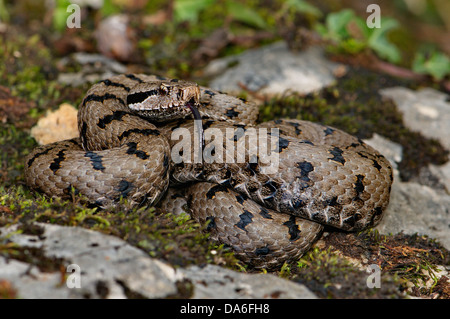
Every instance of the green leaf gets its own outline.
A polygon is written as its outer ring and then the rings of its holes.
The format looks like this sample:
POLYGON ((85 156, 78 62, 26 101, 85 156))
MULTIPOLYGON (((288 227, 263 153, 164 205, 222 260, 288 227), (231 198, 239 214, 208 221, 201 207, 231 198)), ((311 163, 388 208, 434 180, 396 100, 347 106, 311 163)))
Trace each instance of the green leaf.
POLYGON ((67 24, 67 18, 71 14, 67 12, 67 8, 71 3, 67 0, 57 0, 55 4, 56 6, 53 13, 53 25, 55 29, 59 31, 63 31, 66 28, 67 24))
POLYGON ((375 28, 371 29, 366 26, 368 30, 372 30, 372 32, 370 32, 369 41, 377 41, 378 38, 383 37, 387 37, 387 33, 391 30, 396 28, 399 26, 399 22, 396 20, 392 18, 382 18, 381 21, 381 28, 375 28))
POLYGON ((433 76, 437 80, 443 79, 446 75, 450 74, 450 60, 448 56, 442 52, 434 51, 428 59, 424 52, 417 52, 414 59, 412 67, 413 71, 424 74, 429 74, 433 76))
POLYGON ((6 6, 3 0, 0 0, 0 21, 7 22, 9 21, 9 14, 6 8, 6 6))
POLYGON ((327 28, 322 24, 318 23, 314 26, 315 31, 321 35, 323 37, 327 37, 328 33, 328 32, 327 28))
POLYGON ((288 8, 292 8, 299 12, 312 15, 316 17, 320 17, 323 15, 321 11, 316 7, 303 0, 289 0, 285 2, 285 7, 288 8))
POLYGON ((370 35, 373 33, 373 29, 367 27, 367 22, 359 17, 355 17, 355 18, 353 21, 358 28, 361 32, 365 40, 369 39, 370 35))
POLYGON ((227 1, 226 4, 228 14, 232 16, 236 20, 258 28, 263 29, 267 29, 267 25, 263 18, 259 14, 259 13, 252 9, 240 3, 233 1, 227 1))
POLYGON ((120 12, 120 8, 117 5, 113 4, 111 0, 104 0, 101 8, 101 12, 103 16, 109 16, 120 12))
POLYGON ((401 58, 401 56, 400 52, 396 46, 388 41, 386 38, 378 38, 377 41, 370 43, 370 47, 380 58, 385 59, 392 63, 396 63, 400 62, 401 58))
POLYGON ((388 41, 387 35, 388 31, 398 27, 399 25, 398 21, 394 19, 390 18, 386 18, 381 20, 381 28, 373 28, 371 33, 368 39, 368 45, 371 49, 375 51, 378 56, 389 61, 393 63, 397 63, 401 60, 401 56, 400 52, 397 47, 393 44, 388 41))
POLYGON ((329 14, 326 19, 326 25, 329 32, 328 36, 337 41, 347 38, 349 35, 347 28, 348 23, 355 17, 354 11, 350 9, 346 9, 338 12, 332 13, 329 14))
POLYGON ((215 0, 174 0, 174 10, 175 20, 179 22, 184 21, 188 21, 192 23, 197 22, 198 18, 200 12, 212 4, 215 0))

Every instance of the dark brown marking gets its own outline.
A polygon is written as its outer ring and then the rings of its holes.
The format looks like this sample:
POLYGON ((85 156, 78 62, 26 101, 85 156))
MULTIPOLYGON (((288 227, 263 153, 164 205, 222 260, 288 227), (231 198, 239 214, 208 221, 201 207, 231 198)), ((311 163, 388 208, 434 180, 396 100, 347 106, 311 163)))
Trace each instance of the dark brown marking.
POLYGON ((157 89, 153 90, 145 91, 141 92, 137 92, 132 94, 128 94, 127 97, 127 105, 133 104, 140 103, 147 99, 147 98, 151 96, 157 95, 161 92, 157 89))
POLYGON ((125 115, 129 115, 130 113, 123 111, 115 111, 111 114, 107 115, 102 118, 98 120, 97 126, 103 129, 109 124, 113 121, 120 121, 125 115))
POLYGON ((61 161, 62 163, 65 159, 65 155, 64 152, 66 151, 62 150, 57 153, 57 158, 55 158, 53 162, 49 166, 51 170, 52 170, 55 174, 57 170, 61 168, 61 161))
POLYGON ((313 171, 314 170, 314 166, 309 162, 305 161, 301 162, 297 162, 296 165, 300 170, 301 175, 298 177, 297 178, 301 179, 301 180, 306 182, 310 182, 309 173, 313 171))
POLYGON ((208 232, 216 229, 217 227, 217 225, 215 221, 215 217, 213 216, 208 216, 207 218, 206 216, 207 228, 206 226, 206 231, 208 231, 208 232))
POLYGON ((252 222, 253 214, 246 210, 243 211, 245 212, 239 215, 240 219, 240 221, 239 222, 235 224, 235 226, 245 231, 246 231, 245 227, 252 222))
POLYGON ((255 249, 255 254, 258 256, 264 256, 270 254, 271 252, 270 248, 268 246, 264 246, 266 247, 263 247, 255 249))
POLYGON ((123 132, 122 134, 118 136, 119 140, 121 140, 124 138, 129 137, 132 133, 136 133, 141 135, 148 136, 152 135, 154 136, 158 136, 160 135, 160 131, 156 129, 141 129, 135 128, 123 132))
POLYGON ((243 205, 245 200, 246 200, 246 197, 244 197, 245 195, 238 194, 240 195, 236 195, 236 199, 239 204, 243 205))
POLYGON ((145 152, 137 149, 137 143, 135 142, 129 142, 125 144, 128 146, 128 149, 126 153, 130 155, 135 155, 139 158, 145 160, 149 158, 149 155, 145 152))
POLYGON ((225 115, 230 118, 238 117, 239 113, 235 111, 236 109, 236 107, 232 107, 230 108, 226 111, 225 115))
POLYGON ((332 135, 335 130, 336 129, 333 129, 329 127, 328 127, 323 131, 325 134, 325 136, 332 135))
POLYGON ((125 198, 127 198, 128 194, 134 189, 134 187, 133 183, 130 182, 125 180, 121 180, 119 183, 117 190, 120 194, 120 197, 125 198))
POLYGON ((85 122, 83 122, 80 133, 81 140, 84 145, 87 141, 87 123, 85 122))
POLYGON ((343 152, 344 151, 337 147, 335 147, 332 149, 328 151, 334 156, 331 158, 327 158, 330 160, 332 160, 339 163, 344 164, 345 162, 345 160, 342 155, 343 152))
POLYGON ((288 232, 290 236, 290 241, 294 241, 300 238, 300 234, 301 232, 299 229, 298 225, 296 224, 296 220, 295 216, 290 216, 290 219, 284 223, 283 224, 283 225, 288 227, 288 232))
POLYGON ((373 167, 375 167, 380 173, 382 166, 379 165, 378 161, 374 160, 371 161, 373 161, 373 165, 372 163, 373 167))
POLYGON ((164 167, 168 167, 169 165, 169 157, 165 154, 164 153, 163 165, 164 167))
POLYGON ((212 91, 208 90, 204 90, 204 93, 210 95, 208 96, 213 96, 217 94, 212 91))
POLYGON ((99 170, 103 172, 106 169, 104 168, 102 160, 103 156, 99 155, 96 153, 91 151, 87 151, 84 156, 89 158, 92 166, 94 170, 99 170))
POLYGON ((358 196, 363 192, 365 187, 364 186, 363 182, 364 180, 364 176, 362 175, 356 175, 357 179, 357 180, 354 185, 355 185, 354 189, 357 193, 358 195, 356 196, 360 197, 358 196))
POLYGON ((268 219, 273 219, 271 214, 270 213, 266 208, 262 207, 261 208, 259 213, 263 218, 268 219))
POLYGON ((47 153, 52 149, 50 148, 47 149, 41 152, 35 154, 32 158, 28 160, 28 163, 27 164, 29 168, 35 160, 39 157, 43 155, 49 154, 47 153))
POLYGON ((228 192, 228 188, 222 185, 214 185, 214 186, 210 188, 206 195, 208 199, 213 199, 215 196, 216 192, 228 192))
POLYGON ((278 152, 280 153, 289 146, 290 141, 284 138, 280 137, 279 136, 278 143, 278 152))
POLYGON ((296 135, 300 135, 302 132, 302 130, 298 127, 300 127, 299 123, 293 122, 287 122, 287 123, 295 128, 295 133, 296 135))
POLYGON ((125 106, 125 102, 120 98, 113 94, 107 93, 103 95, 101 95, 91 94, 85 97, 85 98, 83 101, 83 105, 87 105, 85 104, 92 101, 94 101, 102 103, 106 100, 111 99, 119 101, 121 104, 125 106))
POLYGON ((130 91, 130 88, 121 83, 113 82, 108 79, 102 81, 99 83, 103 83, 107 86, 111 86, 118 87, 122 88, 128 92, 130 91))
POLYGON ((140 83, 143 83, 144 81, 133 74, 126 74, 125 76, 130 79, 136 81, 140 83))

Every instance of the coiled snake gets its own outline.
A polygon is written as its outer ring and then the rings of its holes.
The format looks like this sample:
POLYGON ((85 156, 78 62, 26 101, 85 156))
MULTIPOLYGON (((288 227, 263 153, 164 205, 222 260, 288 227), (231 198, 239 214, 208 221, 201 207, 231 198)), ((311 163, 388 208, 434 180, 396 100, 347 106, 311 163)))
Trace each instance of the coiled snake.
POLYGON ((97 205, 104 207, 117 204, 123 198, 128 206, 159 204, 164 209, 174 211, 183 205, 198 222, 205 223, 213 238, 232 247, 239 258, 255 268, 273 268, 302 255, 320 235, 325 225, 350 231, 358 230, 377 224, 388 204, 393 177, 390 163, 375 150, 358 139, 335 128, 298 120, 277 120, 255 125, 259 110, 254 104, 192 83, 139 74, 128 74, 113 77, 95 84, 87 93, 79 107, 78 122, 80 137, 38 147, 25 159, 25 180, 30 187, 52 196, 68 197, 73 190, 97 205), (266 139, 273 138, 276 143, 268 149, 278 157, 275 171, 264 171, 263 157, 258 153, 250 152, 255 143, 238 144, 250 138, 245 134, 253 128, 262 131, 278 128, 278 134, 267 134, 266 139), (192 160, 174 161, 175 155, 194 155, 199 146, 211 156, 222 161, 192 160), (180 150, 180 136, 173 138, 180 128, 194 143, 183 144, 188 146, 180 150), (210 129, 220 130, 226 138, 217 144, 218 139, 206 134, 210 129), (220 157, 218 145, 229 151, 242 145, 246 148, 220 157), (202 117, 203 130, 197 130, 191 116, 192 112, 197 117, 202 117), (237 160, 244 155, 246 160, 237 160))

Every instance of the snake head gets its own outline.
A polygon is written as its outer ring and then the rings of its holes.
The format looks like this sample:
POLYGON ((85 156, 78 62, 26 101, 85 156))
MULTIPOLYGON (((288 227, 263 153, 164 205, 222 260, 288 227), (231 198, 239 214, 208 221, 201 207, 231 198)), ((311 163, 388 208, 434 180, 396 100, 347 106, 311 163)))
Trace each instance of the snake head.
POLYGON ((194 110, 199 105, 200 95, 200 88, 196 83, 187 81, 177 80, 160 81, 140 83, 133 87, 127 95, 127 106, 133 111, 154 121, 161 122, 185 117, 192 112, 195 114, 194 110))

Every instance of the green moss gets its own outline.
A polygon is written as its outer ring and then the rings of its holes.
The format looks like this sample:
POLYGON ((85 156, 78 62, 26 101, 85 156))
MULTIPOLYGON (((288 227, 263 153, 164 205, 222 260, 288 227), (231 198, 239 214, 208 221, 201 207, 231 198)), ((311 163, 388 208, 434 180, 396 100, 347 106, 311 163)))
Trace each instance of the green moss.
POLYGON ((23 181, 23 159, 36 144, 34 140, 25 132, 17 129, 12 125, 0 125, 0 161, 1 165, 0 176, 0 185, 9 186, 14 185, 23 181))
MULTIPOLYGON (((426 297, 430 296, 436 292, 439 280, 437 275, 439 272, 437 265, 441 265, 446 266, 450 264, 450 256, 449 251, 436 241, 430 239, 425 236, 400 234, 394 235, 381 235, 377 230, 369 229, 356 234, 348 233, 331 233, 324 238, 324 248, 333 252, 338 252, 342 255, 355 260, 359 260, 363 267, 367 267, 371 263, 379 266, 381 270, 381 278, 393 278, 398 291, 406 291, 417 296, 426 297), (412 291, 408 288, 412 283, 417 289, 417 291, 412 291), (425 282, 433 282, 428 288, 425 288, 425 282)), ((446 294, 438 292, 441 298, 446 294)), ((446 286, 442 282, 441 286, 446 286)))
POLYGON ((367 284, 368 273, 351 264, 346 260, 330 249, 323 249, 316 248, 306 253, 298 262, 297 267, 292 267, 291 272, 290 279, 305 285, 317 295, 323 298, 401 298, 401 294, 398 290, 395 278, 389 275, 382 275, 380 288, 370 288, 367 284))
POLYGON ((61 270, 61 266, 64 270, 65 266, 63 265, 70 263, 62 258, 50 257, 45 256, 45 252, 42 248, 28 247, 23 247, 11 242, 4 238, 0 238, 0 255, 8 260, 12 259, 24 262, 36 266, 42 272, 57 272, 61 270))
MULTIPOLYGON (((37 100, 40 96, 44 95, 42 91, 46 86, 48 89, 44 93, 52 92, 54 90, 51 86, 48 88, 48 83, 42 83, 48 80, 45 76, 45 71, 44 67, 48 67, 52 65, 51 60, 51 55, 49 49, 43 44, 39 35, 26 36, 22 34, 6 34, 1 38, 0 53, 0 80, 0 84, 4 85, 12 89, 13 94, 17 95, 26 96, 33 100, 37 100)), ((49 99, 54 96, 48 96, 49 99)))
POLYGON ((420 288, 419 292, 421 297, 429 296, 433 293, 438 281, 437 275, 440 271, 436 265, 442 265, 446 266, 450 265, 450 252, 446 249, 438 242, 423 235, 414 234, 408 235, 402 233, 394 235, 380 235, 375 231, 367 231, 360 234, 359 238, 369 243, 372 247, 371 254, 376 254, 385 270, 397 276, 402 282, 402 289, 406 289, 407 283, 411 283, 416 287, 420 288), (432 280, 431 286, 427 289, 423 283, 432 280))
POLYGON ((30 112, 35 118, 41 115, 50 108, 55 108, 63 102, 68 102, 77 105, 82 97, 79 90, 59 84, 56 80, 57 73, 55 63, 56 60, 54 55, 46 44, 46 40, 38 34, 28 35, 18 31, 14 27, 10 27, 9 31, 0 36, 0 84, 10 89, 13 96, 17 96, 26 101, 33 102, 35 107, 30 112), (75 97, 73 92, 76 92, 75 97))
POLYGON ((138 208, 130 210, 124 209, 125 205, 119 203, 115 208, 102 210, 85 204, 83 198, 76 196, 70 201, 58 199, 52 199, 42 195, 33 193, 21 186, 6 188, 0 185, 0 206, 9 213, 0 217, 0 226, 3 226, 20 222, 29 225, 35 222, 40 222, 71 226, 78 226, 87 228, 120 237, 129 243, 147 252, 150 256, 165 260, 175 266, 185 266, 191 264, 200 264, 211 263, 224 265, 230 267, 235 267, 238 262, 229 249, 210 240, 208 234, 204 232, 204 227, 195 222, 187 214, 179 215, 158 213, 154 208, 138 208))

